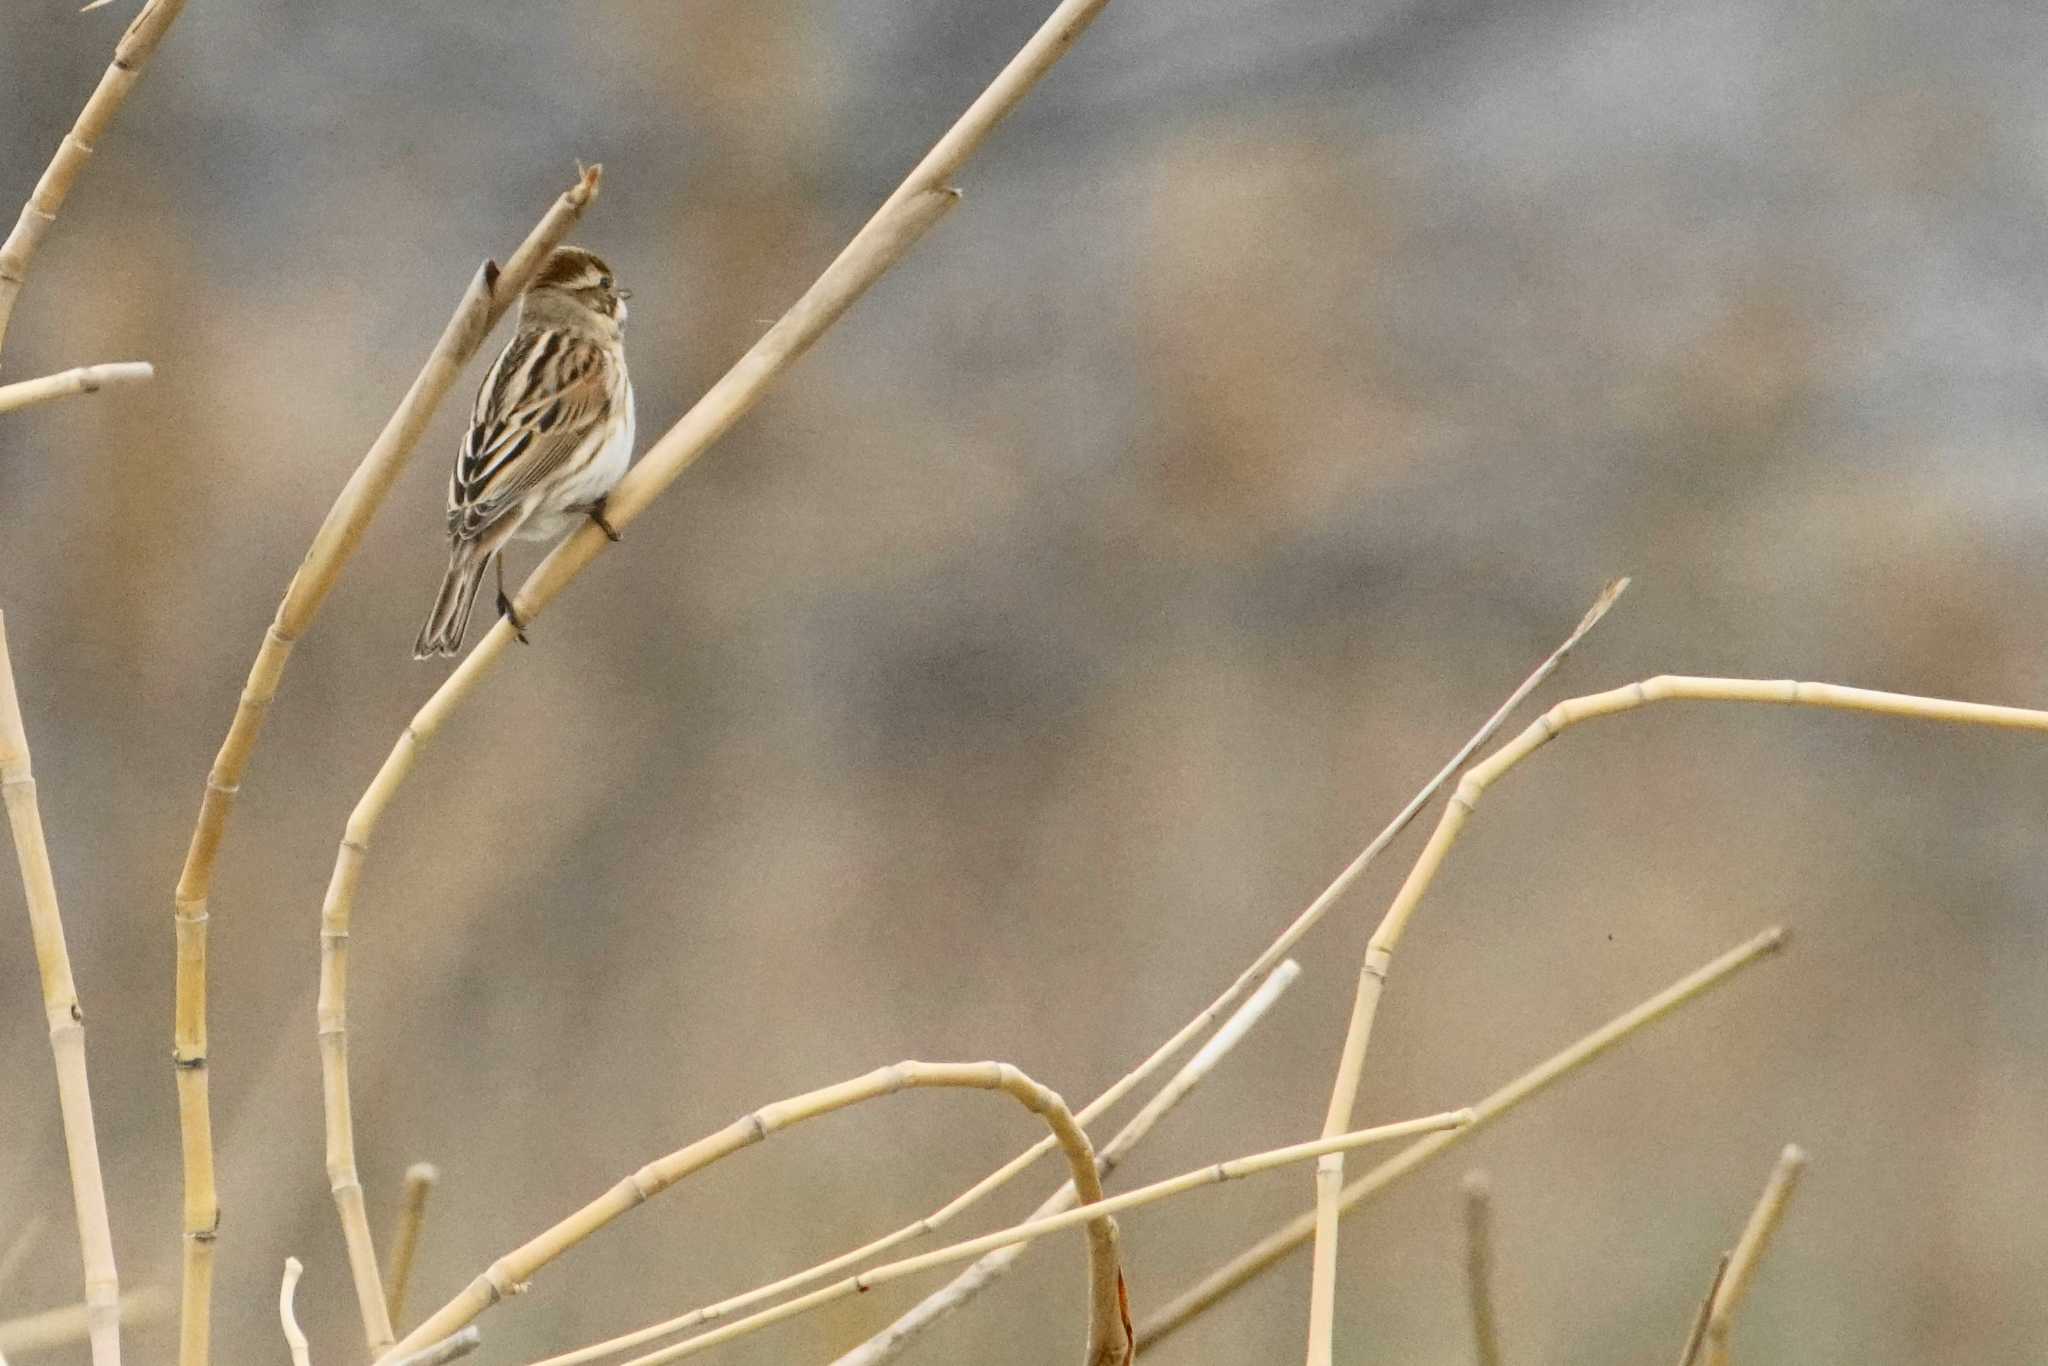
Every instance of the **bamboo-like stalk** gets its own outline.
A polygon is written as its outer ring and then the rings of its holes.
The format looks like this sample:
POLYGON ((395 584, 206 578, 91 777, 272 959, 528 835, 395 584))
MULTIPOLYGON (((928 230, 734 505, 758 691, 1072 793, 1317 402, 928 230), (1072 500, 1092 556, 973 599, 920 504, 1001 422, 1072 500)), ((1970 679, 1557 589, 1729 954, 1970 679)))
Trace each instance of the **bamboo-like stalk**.
MULTIPOLYGON (((969 1259, 1057 1232, 1098 1217, 1098 1206, 1091 1205, 1025 1221, 1018 1225, 872 1269, 664 1349, 632 1359, 623 1366, 661 1366, 792 1318, 819 1306, 870 1290, 921 1271, 969 1259)), ((1388 1124, 1325 1139, 1314 1140, 1205 1166, 1101 1201, 1100 1213, 1118 1213, 1195 1190, 1311 1159, 1333 1150, 1346 1150, 1420 1133, 1443 1137, 1477 1123, 1475 1111, 1465 1108, 1388 1124)))
POLYGON ((455 1334, 416 1353, 392 1360, 388 1366, 443 1366, 478 1349, 481 1344, 480 1330, 472 1324, 455 1334))
POLYGON ((32 256, 49 230, 85 165, 168 30, 183 9, 185 0, 148 0, 117 43, 111 63, 42 174, 0 250, 0 346, 3 341, 32 256))
POLYGON ((1477 1366, 1501 1366, 1502 1356, 1493 1288, 1493 1251, 1490 1182, 1484 1170, 1474 1169, 1466 1175, 1464 1182, 1468 1290, 1473 1322, 1477 1366))
MULTIPOLYGON (((207 1366, 210 1349, 210 1315, 213 1251, 220 1215, 215 1179, 207 1069, 206 1004, 207 931, 211 885, 228 817, 295 642, 308 630, 442 399, 489 332, 554 247, 562 242, 599 191, 601 168, 592 166, 558 198, 501 269, 488 261, 473 278, 422 369, 334 502, 293 578, 257 652, 232 721, 205 783, 203 800, 174 897, 177 969, 173 1056, 177 1071, 184 1172, 184 1255, 180 1366, 207 1366)), ((366 1324, 385 1315, 372 1255, 364 1281, 358 1253, 370 1247, 366 1228, 352 1241, 351 1264, 366 1324)))
POLYGON ((0 614, 0 787, 20 867, 53 1057, 83 1266, 84 1300, 94 1366, 120 1366, 120 1295, 89 1086, 83 1013, 73 978, 48 850, 45 842, 27 738, 7 644, 4 614, 0 614))
MULTIPOLYGON (((710 1135, 636 1171, 573 1214, 501 1258, 396 1345, 389 1357, 405 1356, 454 1333, 508 1294, 521 1293, 539 1270, 625 1212, 707 1166, 792 1125, 909 1088, 965 1088, 1003 1091, 1046 1121, 1067 1159, 1084 1206, 1103 1201, 1094 1151, 1063 1099, 1007 1063, 926 1063, 906 1061, 764 1107, 710 1135)), ((1122 1313, 1122 1283, 1115 1220, 1092 1212, 1081 1215, 1089 1224, 1090 1306, 1088 1366, 1119 1366, 1129 1358, 1128 1325, 1122 1313)))
POLYGON ((294 1301, 296 1288, 303 1270, 301 1262, 295 1257, 288 1257, 285 1261, 279 1296, 279 1314, 282 1330, 287 1341, 293 1366, 310 1366, 310 1352, 308 1340, 297 1320, 294 1301))
POLYGON ((439 1177, 438 1169, 431 1163, 422 1162, 411 1165, 405 1174, 404 1193, 398 1222, 393 1236, 391 1260, 387 1275, 386 1294, 389 1319, 394 1325, 402 1321, 404 1304, 428 1198, 439 1177))
POLYGON ((1735 1309, 1744 1297, 1809 1161, 1807 1153, 1796 1145, 1787 1145, 1782 1151, 1770 1177, 1719 1277, 1706 1319, 1704 1338, 1705 1361, 1711 1366, 1727 1366, 1729 1334, 1735 1309))
POLYGON ((1724 1252, 1718 1259, 1716 1271, 1707 1291, 1699 1306, 1680 1357, 1679 1366, 1694 1366, 1704 1343, 1706 1331, 1715 1300, 1729 1264, 1729 1254, 1724 1252))
POLYGON ((102 387, 146 382, 154 377, 153 366, 147 362, 108 362, 75 368, 41 377, 0 386, 0 413, 5 413, 57 398, 98 392, 102 387))
MULTIPOLYGON (((2048 732, 2048 712, 1893 693, 1811 682, 1663 675, 1604 692, 1561 701, 1462 778, 1429 841, 1367 946, 1325 1128, 1347 1124, 1356 1095, 1373 1022, 1396 947, 1423 896, 1486 790, 1528 756, 1575 724, 1664 701, 1696 700, 1809 706, 2048 732)), ((1319 1163, 1309 1345, 1309 1366, 1326 1366, 1330 1360, 1338 1216, 1343 1162, 1339 1155, 1319 1163)))
MULTIPOLYGON (((1771 928, 1727 952, 1500 1087, 1474 1106, 1475 1122, 1467 1127, 1421 1139, 1343 1188, 1339 1212, 1347 1212, 1471 1136, 1573 1072, 1601 1056, 1638 1031, 1692 1001, 1782 947, 1787 937, 1783 928, 1771 928)), ((1231 1259, 1157 1312, 1138 1329, 1139 1351, 1149 1350, 1312 1238, 1317 1214, 1311 1209, 1231 1259)))
MULTIPOLYGON (((87 1307, 80 1302, 0 1321, 0 1353, 28 1353, 71 1344, 87 1339, 90 1334, 87 1307)), ((117 1307, 123 1324, 129 1326, 157 1321, 167 1315, 173 1302, 169 1292, 162 1287, 150 1286, 122 1293, 117 1307)))
MULTIPOLYGON (((1300 966, 1290 959, 1279 965, 1260 988, 1132 1119, 1097 1153, 1097 1172, 1105 1180, 1158 1121, 1185 1099, 1241 1041, 1299 976, 1300 966)), ((836 1361, 833 1366, 876 1366, 900 1353, 913 1338, 966 1303, 1003 1276, 1028 1245, 1022 1242, 989 1253, 966 1272, 912 1308, 873 1339, 836 1361)), ((586 1347, 535 1362, 532 1366, 574 1366, 635 1348, 776 1297, 789 1285, 809 1283, 833 1273, 814 1269, 586 1347)), ((1069 1180, 1034 1212, 1034 1219, 1074 1207, 1079 1195, 1069 1180)), ((843 1268, 843 1259, 824 1264, 834 1270, 843 1268)))

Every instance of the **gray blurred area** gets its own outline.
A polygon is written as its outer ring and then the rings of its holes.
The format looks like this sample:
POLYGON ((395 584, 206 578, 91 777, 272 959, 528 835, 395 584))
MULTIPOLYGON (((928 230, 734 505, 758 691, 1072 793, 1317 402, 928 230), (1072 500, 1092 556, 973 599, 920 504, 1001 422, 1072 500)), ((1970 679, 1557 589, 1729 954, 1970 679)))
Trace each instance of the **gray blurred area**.
MULTIPOLYGON (((2044 693, 2048 11, 2015 2, 1121 0, 962 175, 963 205, 569 593, 422 760, 372 851, 356 919, 353 1054, 362 1168, 383 1242, 408 1163, 440 1164, 414 1314, 623 1174, 762 1103, 902 1058, 1011 1060, 1079 1103, 1121 1074, 1231 979, 1622 571, 1637 585, 1547 696, 1668 672, 1788 676, 2037 706, 2044 693)), ((77 964, 125 1283, 176 1285, 179 1167, 169 1050, 172 886, 209 764, 263 627, 320 517, 414 373, 480 256, 508 251, 584 158, 605 163, 605 193, 579 233, 636 290, 630 343, 644 434, 661 432, 796 295, 1050 8, 1050 0, 191 3, 40 253, 8 337, 8 379, 101 359, 154 359, 157 383, 0 417, 0 583, 77 964)), ((1515 1115, 1464 1151, 1494 1173, 1504 1335, 1517 1365, 1672 1360, 1704 1284, 1788 1139, 1815 1162, 1737 1331, 1754 1361, 2034 1362, 2048 1339, 2048 924, 2042 741, 1877 718, 1684 704, 1597 723, 1547 749, 1488 799, 1403 944, 1374 1038, 1362 1122, 1464 1103, 1770 922, 1794 929, 1792 951, 1515 1115)), ((406 657, 444 561, 441 501, 473 374, 443 412, 292 667, 242 795, 213 899, 213 1088, 224 1200, 216 1359, 282 1359, 273 1306, 283 1257, 306 1260, 301 1309, 323 1366, 362 1354, 323 1161, 314 1017, 318 908, 346 813, 442 670, 406 657)), ((1038 1135, 997 1096, 913 1094, 780 1135, 627 1217, 484 1320, 489 1360, 516 1364, 747 1288, 924 1214, 1038 1135)), ((1418 846, 1414 834, 1302 949, 1306 977, 1273 1017, 1125 1170, 1131 1183, 1316 1132, 1366 936, 1418 846)), ((1338 1333, 1348 1362, 1467 1362, 1457 1159, 1416 1178, 1346 1223, 1338 1333)), ((0 1236, 44 1210, 60 1230, 0 1298, 0 1318, 76 1297, 62 1148, 32 961, 11 870, 0 881, 0 1236)), ((133 5, 14 0, 0 11, 0 206, 10 218, 98 76, 133 5)), ((1306 1167, 1134 1213, 1124 1221, 1138 1315, 1310 1200, 1306 1167)), ((921 1361, 1070 1361, 1082 1336, 1080 1243, 1068 1237, 917 1349, 921 1361)), ((1299 1352, 1309 1278, 1298 1257, 1155 1353, 1157 1363, 1290 1360, 1299 1352)), ((921 1281, 868 1295, 721 1351, 733 1363, 824 1361, 914 1300, 921 1281)), ((1050 1164, 960 1231, 1019 1217, 1057 1178, 1050 1164)), ((135 1361, 169 1360, 173 1330, 137 1330, 135 1361)))

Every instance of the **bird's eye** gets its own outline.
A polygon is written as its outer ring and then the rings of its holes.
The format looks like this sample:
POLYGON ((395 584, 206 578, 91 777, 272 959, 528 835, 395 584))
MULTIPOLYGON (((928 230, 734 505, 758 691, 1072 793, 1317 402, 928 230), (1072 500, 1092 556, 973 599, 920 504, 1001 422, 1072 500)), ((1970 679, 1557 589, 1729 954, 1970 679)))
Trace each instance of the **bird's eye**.
POLYGON ((612 288, 614 283, 612 275, 602 275, 599 280, 599 287, 608 290, 612 288))

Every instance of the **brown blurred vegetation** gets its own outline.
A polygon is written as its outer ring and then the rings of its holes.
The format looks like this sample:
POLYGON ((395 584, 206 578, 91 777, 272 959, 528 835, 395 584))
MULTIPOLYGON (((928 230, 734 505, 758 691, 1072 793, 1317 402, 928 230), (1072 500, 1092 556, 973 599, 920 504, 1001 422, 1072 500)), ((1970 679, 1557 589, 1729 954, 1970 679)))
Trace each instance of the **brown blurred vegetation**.
MULTIPOLYGON (((761 1102, 902 1057, 1008 1059, 1079 1100, 1125 1071, 1268 940, 1618 572, 1638 587, 1564 674, 1575 692, 1663 670, 1813 678, 2024 705, 2042 703, 2043 160, 2048 15, 2026 5, 1879 0, 1399 4, 1123 0, 971 167, 963 207, 573 592, 423 763, 374 857, 357 914, 354 1067, 362 1168, 382 1226, 411 1160, 442 1166, 413 1303, 435 1304, 501 1251, 633 1167, 761 1102)), ((1041 16, 1000 0, 258 6, 206 0, 187 11, 39 258, 8 339, 10 379, 113 356, 156 360, 157 383, 0 422, 0 579, 83 996, 125 1284, 175 1276, 177 1147, 168 1054, 171 881, 242 672, 310 531, 417 366, 480 255, 507 250, 581 157, 606 163, 606 195, 581 232, 631 283, 642 431, 660 431, 789 301, 1041 16)), ((1515 1362, 1664 1359, 1780 1143, 1797 1138, 1815 1165, 1738 1333, 1758 1361, 2026 1361, 2048 1337, 2039 1155, 2048 1145, 2048 946, 2036 742, 1847 716, 1666 708, 1585 728, 1490 800, 1411 934, 1376 1033, 1362 1121, 1460 1104, 1770 920, 1794 926, 1793 952, 1472 1145, 1495 1175, 1503 1330, 1515 1362)), ((229 1356, 273 1353, 276 1269, 297 1252, 318 1360, 354 1349, 353 1308, 323 1175, 312 1010, 319 896, 346 813, 436 673, 405 656, 441 564, 441 492, 463 405, 451 404, 292 668, 232 829, 214 904, 214 1088, 224 1207, 218 1339, 229 1356)), ((485 1325, 496 1361, 559 1349, 745 1287, 922 1214, 1036 1134, 987 1097, 905 1096, 782 1137, 611 1229, 485 1325)), ((1366 928, 1406 860, 1396 857, 1307 948, 1304 984, 1127 1171, 1136 1182, 1316 1130, 1366 928)), ((1465 1361, 1455 1169, 1421 1178, 1347 1224, 1339 1337, 1368 1360, 1465 1361)), ((0 12, 0 202, 18 202, 96 78, 123 14, 22 0, 0 12)), ((63 1204, 62 1150, 25 933, 0 934, 0 1229, 63 1204)), ((1205 1194, 1125 1221, 1139 1311, 1308 1200, 1305 1172, 1205 1194)), ((1045 1359, 1044 1322, 1080 1323, 1079 1248, 1054 1246, 921 1350, 995 1364, 1045 1359)), ((1160 1353, 1178 1361, 1294 1352, 1307 1276, 1293 1263, 1160 1353)), ((911 1299, 870 1296, 727 1351, 736 1362, 826 1359, 911 1299)), ((10 1313, 74 1296, 76 1265, 60 1245, 12 1289, 10 1313)))

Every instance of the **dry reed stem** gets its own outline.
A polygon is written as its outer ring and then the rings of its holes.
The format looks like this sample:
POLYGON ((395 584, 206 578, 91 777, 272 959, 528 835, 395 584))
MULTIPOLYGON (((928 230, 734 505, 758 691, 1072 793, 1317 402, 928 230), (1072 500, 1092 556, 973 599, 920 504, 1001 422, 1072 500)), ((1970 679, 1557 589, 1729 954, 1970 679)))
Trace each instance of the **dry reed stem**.
POLYGON ((1724 1252, 1718 1259, 1716 1272, 1699 1307, 1680 1357, 1679 1366, 1694 1366, 1704 1342, 1707 1326, 1715 1299, 1729 1264, 1729 1254, 1724 1252))
POLYGON ((1456 1132, 1477 1122, 1474 1110, 1461 1109, 1383 1125, 1326 1139, 1318 1139, 1205 1166, 1101 1201, 1099 1207, 1092 1205, 1047 1216, 872 1269, 667 1348, 630 1360, 624 1366, 659 1366, 741 1337, 826 1304, 926 1270, 971 1258, 1072 1227, 1103 1214, 1118 1213, 1198 1189, 1312 1159, 1330 1151, 1354 1148, 1416 1134, 1456 1132))
MULTIPOLYGON (((1130 1151, 1147 1137, 1158 1121, 1185 1099, 1256 1025, 1300 975, 1300 965, 1290 958, 1274 969, 1263 984, 1100 1151, 1097 1168, 1105 1180, 1130 1151)), ((987 1254, 945 1286, 933 1292, 865 1343, 836 1359, 832 1366, 881 1366, 902 1353, 914 1339, 967 1304, 1004 1276, 1029 1248, 1029 1242, 1018 1242, 987 1254)), ((1078 1194, 1070 1181, 1045 1200, 1030 1216, 1034 1221, 1073 1208, 1078 1194)))
POLYGON ((285 1261, 279 1296, 279 1313, 282 1330, 287 1341, 294 1366, 310 1366, 310 1354, 309 1343, 296 1318, 294 1301, 296 1288, 303 1270, 301 1262, 295 1257, 288 1257, 285 1261))
POLYGON ((4 340, 15 304, 33 254, 48 231, 90 157, 169 28, 183 9, 185 0, 148 0, 116 45, 113 59, 38 181, 4 243, 0 243, 0 346, 4 340))
POLYGON ((0 386, 0 414, 57 398, 98 392, 104 386, 142 383, 154 378, 154 369, 148 362, 109 362, 79 367, 38 378, 0 386))
MULTIPOLYGON (((1553 672, 1573 646, 1593 627, 1627 588, 1628 578, 1612 581, 1597 598, 1569 638, 1552 652, 1351 862, 1219 996, 1142 1061, 1076 1115, 1084 1127, 1114 1107, 1223 1014, 1247 990, 1276 971, 1286 955, 1312 929, 1435 794, 1553 672)), ((797 1290, 933 1232, 1028 1169, 1054 1145, 1050 1137, 1039 1142, 931 1214, 860 1247, 782 1279, 617 1340, 621 1348, 631 1339, 634 1345, 797 1290)), ((612 1343, 602 1343, 537 1364, 541 1366, 568 1366, 614 1349, 612 1343)))
MULTIPOLYGON (((1276 968, 1261 987, 1144 1107, 1097 1153, 1097 1172, 1104 1180, 1166 1113, 1182 1102, 1256 1024, 1300 974, 1299 964, 1289 959, 1276 968)), ((906 1313, 875 1338, 835 1362, 833 1366, 872 1366, 893 1357, 916 1335, 966 1303, 1004 1274, 1026 1246, 1020 1244, 995 1252, 906 1313)), ((792 1276, 622 1335, 536 1362, 532 1366, 575 1366, 637 1347, 778 1296, 789 1288, 829 1276, 848 1262, 842 1257, 792 1276)), ((1072 1207, 1079 1195, 1069 1180, 1034 1212, 1034 1219, 1072 1207)))
POLYGON ((428 1198, 439 1177, 438 1169, 431 1163, 421 1162, 411 1165, 405 1174, 404 1194, 400 1214, 393 1238, 391 1260, 387 1274, 386 1295, 389 1319, 394 1325, 402 1320, 406 1293, 414 1261, 428 1198))
POLYGON ((45 842, 27 738, 7 643, 4 614, 0 614, 0 786, 20 866, 53 1058, 83 1266, 83 1296, 95 1366, 120 1366, 119 1289, 89 1086, 83 1013, 73 978, 48 850, 45 842))
MULTIPOLYGON (((565 238, 599 190, 601 168, 591 166, 548 210, 501 270, 488 261, 473 278, 422 369, 328 512, 265 634, 239 699, 233 720, 206 780, 202 804, 173 900, 178 952, 173 1060, 177 1071, 184 1170, 184 1296, 181 1314, 180 1366, 206 1366, 209 1355, 212 1252, 219 1222, 207 1077, 206 990, 208 899, 228 817, 294 644, 311 624, 442 399, 489 332, 555 245, 565 238)), ((384 1304, 366 1228, 350 1231, 351 1265, 367 1328, 384 1317, 384 1304)))
POLYGON ((392 1360, 388 1366, 443 1366, 478 1349, 481 1344, 481 1332, 474 1324, 416 1353, 392 1360))
POLYGON ((15 1237, 0 1256, 0 1292, 4 1290, 47 1229, 49 1217, 39 1213, 26 1220, 16 1232, 15 1237))
MULTIPOLYGON (((1773 927, 1734 948, 1495 1090, 1473 1107, 1476 1118, 1471 1126, 1421 1139, 1343 1188, 1339 1211, 1345 1212, 1416 1170, 1577 1069, 1593 1061, 1641 1029, 1690 1002, 1781 947, 1787 938, 1785 930, 1773 927)), ((1315 1226, 1314 1210, 1297 1217, 1212 1272, 1141 1325, 1138 1336, 1140 1351, 1151 1348, 1312 1238, 1315 1226)))
POLYGON ((1796 1145, 1784 1147, 1763 1192, 1728 1259, 1714 1291, 1705 1329, 1705 1359, 1709 1366, 1727 1366, 1729 1333, 1734 1312, 1744 1297, 1809 1160, 1806 1152, 1796 1145))
MULTIPOLYGON (((961 1088, 1001 1090, 1047 1121, 1067 1159, 1085 1205, 1100 1203, 1103 1195, 1090 1142, 1061 1098, 1007 1063, 931 1063, 907 1061, 764 1107, 622 1179, 605 1194, 494 1263, 459 1294, 398 1343, 391 1356, 402 1356, 457 1331, 507 1295, 521 1293, 539 1270, 628 1210, 707 1166, 791 1125, 909 1088, 961 1088)), ((1090 1213, 1090 1299, 1089 1366, 1117 1366, 1128 1359, 1127 1324, 1122 1311, 1122 1283, 1114 1219, 1090 1213)))
MULTIPOLYGON (((1326 1125, 1347 1121, 1356 1094, 1371 1029, 1395 949, 1421 898, 1488 787, 1516 765, 1574 724, 1668 700, 1706 700, 1812 706, 2048 732, 2048 712, 1883 692, 1822 683, 1663 675, 1600 693, 1568 699, 1553 706, 1513 740, 1474 767, 1460 781, 1426 847, 1391 904, 1366 950, 1326 1125)), ((1325 1366, 1330 1359, 1339 1187, 1328 1175, 1333 1169, 1341 1182, 1341 1157, 1332 1157, 1318 1167, 1316 1251, 1312 1286, 1309 1359, 1311 1366, 1325 1366)))
MULTIPOLYGON (((86 1305, 70 1304, 0 1322, 0 1353, 25 1353, 72 1344, 88 1338, 90 1330, 86 1305)), ((168 1314, 173 1300, 166 1289, 152 1286, 123 1293, 117 1307, 123 1324, 129 1326, 157 1321, 168 1314)))
POLYGON ((1493 1258, 1490 1183, 1484 1170, 1475 1169, 1467 1173, 1464 1182, 1468 1289, 1472 1314, 1477 1366, 1501 1366, 1502 1358, 1492 1285, 1493 1258))
MULTIPOLYGON (((1319 1163, 1314 1177, 1319 1219, 1313 1262, 1307 1356, 1308 1366, 1331 1366, 1336 1288, 1337 1204, 1343 1185, 1344 1157, 1338 1152, 1319 1163)), ((1362 975, 1323 1128, 1326 1137, 1350 1128, 1383 965, 1375 964, 1369 952, 1367 972, 1362 975)), ((1625 576, 1607 584, 1570 635, 1490 720, 1487 727, 1447 765, 1427 791, 1432 792, 1493 734, 1516 705, 1546 679, 1576 644, 1601 620, 1630 583, 1625 576)), ((1403 817, 1411 817, 1420 805, 1413 803, 1403 817)))

